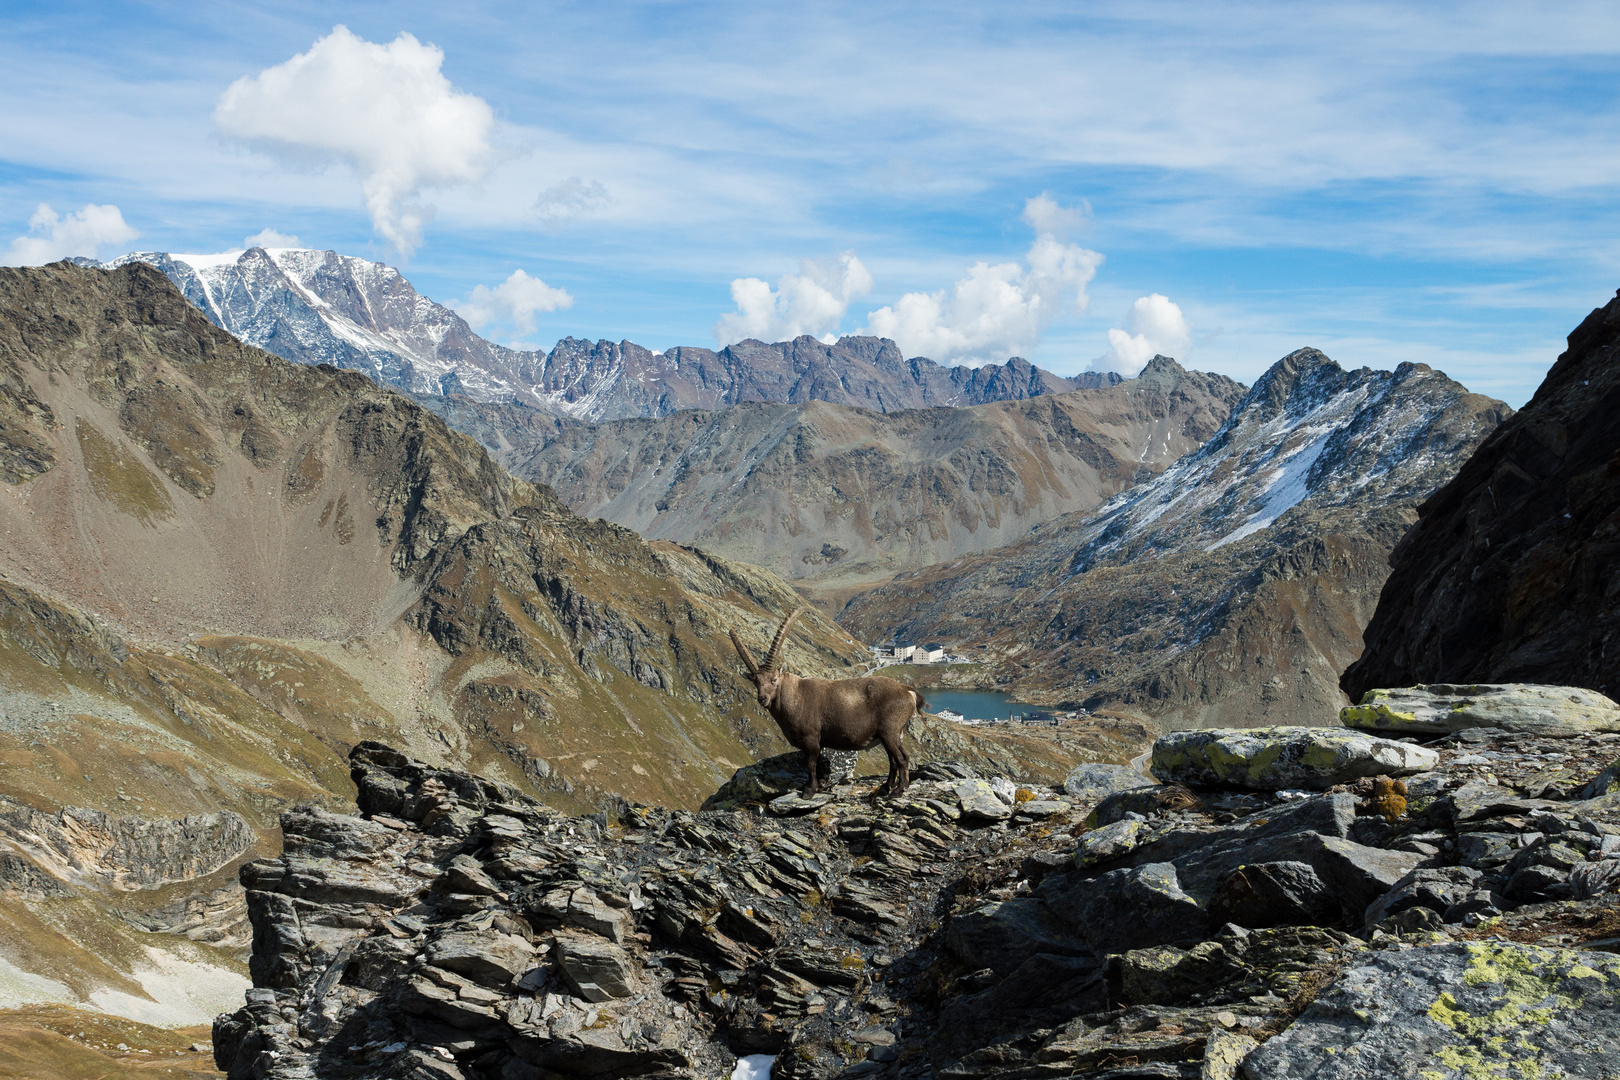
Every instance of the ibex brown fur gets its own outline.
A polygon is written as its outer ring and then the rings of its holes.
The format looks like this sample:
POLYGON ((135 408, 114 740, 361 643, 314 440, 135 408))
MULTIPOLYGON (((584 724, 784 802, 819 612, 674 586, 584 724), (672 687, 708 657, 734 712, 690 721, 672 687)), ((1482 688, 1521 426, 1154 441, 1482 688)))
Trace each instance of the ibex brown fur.
POLYGON ((757 688, 759 702, 772 715, 789 743, 804 753, 809 779, 800 796, 808 799, 819 790, 818 760, 821 749, 860 751, 882 744, 890 762, 890 776, 878 794, 902 794, 909 786, 909 761, 901 742, 911 719, 927 705, 919 692, 897 681, 882 676, 835 680, 801 677, 775 669, 789 625, 802 610, 798 608, 783 618, 762 664, 757 664, 734 630, 729 633, 757 688))

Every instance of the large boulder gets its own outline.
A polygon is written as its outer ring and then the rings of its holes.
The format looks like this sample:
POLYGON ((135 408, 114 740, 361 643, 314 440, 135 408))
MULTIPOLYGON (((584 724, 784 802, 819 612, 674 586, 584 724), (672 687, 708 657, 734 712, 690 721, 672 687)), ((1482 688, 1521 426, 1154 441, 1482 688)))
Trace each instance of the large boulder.
POLYGON ((1620 706, 1601 693, 1576 687, 1517 684, 1482 685, 1429 684, 1395 689, 1369 689, 1358 704, 1341 709, 1341 721, 1348 727, 1414 734, 1443 734, 1474 728, 1492 728, 1540 736, 1570 736, 1595 732, 1620 731, 1620 706))
POLYGON ((1195 825, 1148 833, 1142 822, 1124 821, 1086 835, 1075 850, 1074 870, 1049 876, 1034 890, 1058 921, 1099 951, 1154 946, 1197 937, 1209 926, 1229 921, 1251 928, 1360 920, 1367 907, 1414 869, 1421 855, 1365 846, 1347 838, 1355 819, 1355 799, 1346 792, 1284 803, 1216 828, 1195 825))
POLYGON ((1287 1029, 1245 1059, 1242 1074, 1250 1080, 1389 1080, 1502 1076, 1613 1077, 1620 1047, 1620 956, 1602 952, 1551 949, 1500 941, 1442 944, 1371 954, 1346 971, 1287 1029))
POLYGON ((1196 787, 1233 787, 1259 790, 1322 789, 1362 777, 1382 775, 1403 776, 1431 770, 1439 764, 1438 752, 1341 728, 1297 727, 1273 727, 1250 729, 1214 729, 1174 732, 1160 737, 1153 745, 1151 771, 1160 781, 1196 787))
POLYGON ((441 935, 427 947, 427 959, 433 966, 459 974, 483 986, 496 988, 505 987, 534 966, 535 950, 523 937, 496 932, 453 931, 441 935))
MULTIPOLYGON (((729 810, 751 803, 769 803, 781 796, 800 791, 808 782, 804 754, 798 750, 765 759, 737 770, 729 780, 702 804, 703 810, 729 810)), ((858 758, 857 752, 821 750, 818 761, 818 778, 824 789, 852 779, 858 758)))
POLYGON ((1010 817, 1012 813, 1011 803, 1003 799, 991 782, 979 779, 964 779, 955 784, 954 791, 959 803, 963 820, 979 823, 1002 821, 1010 817))

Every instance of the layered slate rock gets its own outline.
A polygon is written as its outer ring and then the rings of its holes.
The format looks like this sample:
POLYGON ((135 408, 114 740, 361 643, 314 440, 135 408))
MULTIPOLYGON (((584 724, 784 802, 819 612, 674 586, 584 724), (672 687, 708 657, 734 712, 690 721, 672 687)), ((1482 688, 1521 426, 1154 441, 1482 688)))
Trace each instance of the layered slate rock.
POLYGON ((1511 1076, 1605 1077, 1614 1075, 1620 1052, 1620 960, 1613 953, 1543 948, 1506 942, 1439 944, 1375 955, 1347 970, 1288 1030, 1267 1042, 1244 1061, 1244 1075, 1254 1080, 1385 1080, 1511 1076))
POLYGON ((1524 684, 1462 685, 1437 684, 1367 691, 1358 704, 1341 709, 1340 721, 1348 727, 1413 734, 1445 734, 1477 727, 1535 735, 1563 736, 1592 732, 1620 731, 1620 706, 1601 693, 1576 687, 1550 686, 1524 684))
POLYGON ((1620 573, 1620 397, 1620 302, 1620 297, 1592 312, 1568 338, 1568 345, 1525 408, 1496 428, 1454 477, 1419 508, 1419 518, 1391 555, 1392 570, 1364 636, 1365 649, 1340 680, 1353 701, 1374 688, 1423 684, 1523 682, 1586 687, 1612 697, 1620 696, 1620 655, 1615 646, 1620 616, 1610 585, 1620 573))
POLYGON ((1602 1045, 1613 959, 1590 966, 1602 984, 1567 960, 1607 946, 1620 919, 1620 797, 1577 798, 1620 746, 1616 732, 1553 737, 1472 728, 1438 740, 1438 767, 1408 780, 1407 806, 1386 816, 1365 777, 1317 794, 1157 785, 1114 792, 1099 803, 947 761, 919 762, 906 797, 874 799, 880 775, 843 781, 808 813, 761 800, 700 814, 629 805, 591 816, 565 817, 499 785, 365 743, 352 756, 362 818, 306 809, 283 816, 287 854, 243 869, 255 926, 254 987, 244 1008, 216 1024, 215 1050, 233 1077, 458 1080, 725 1076, 739 1053, 775 1054, 774 1080, 1005 1080, 1328 1076, 1354 1053, 1325 1054, 1349 1030, 1367 1045, 1453 1068, 1446 1076, 1494 1075, 1493 1052, 1512 1049, 1514 1070, 1585 1076, 1563 1040, 1516 1036, 1512 1009, 1545 1029, 1602 1045), (1380 1010, 1354 1003, 1399 977, 1411 984, 1380 1010), (1344 992, 1349 1012, 1326 1019, 1306 1006, 1344 992), (983 796, 1008 809, 1001 821, 967 812, 983 796), (1093 811, 1114 823, 1088 829, 1093 811))
MULTIPOLYGON (((738 769, 729 780, 703 803, 704 810, 728 810, 750 802, 767 801, 797 792, 805 787, 809 780, 804 754, 798 750, 773 756, 738 769)), ((853 776, 858 754, 850 751, 821 750, 818 761, 818 776, 824 786, 833 786, 846 781, 853 776)))
POLYGON ((1242 787, 1260 790, 1321 789, 1361 777, 1382 775, 1405 776, 1432 769, 1440 760, 1434 751, 1353 731, 1305 727, 1278 727, 1270 728, 1173 732, 1156 740, 1152 753, 1152 773, 1164 782, 1200 787, 1242 787))

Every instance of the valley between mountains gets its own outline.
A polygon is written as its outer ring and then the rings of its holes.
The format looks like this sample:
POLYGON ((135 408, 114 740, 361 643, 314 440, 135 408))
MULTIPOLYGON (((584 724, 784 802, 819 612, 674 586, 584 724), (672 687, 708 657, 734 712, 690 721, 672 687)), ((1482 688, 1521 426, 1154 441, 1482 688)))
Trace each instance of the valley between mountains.
MULTIPOLYGON (((777 1080, 1024 1080, 1035 1077, 1311 1077, 1310 1001, 1348 970, 1381 980, 1391 955, 1423 947, 1419 976, 1442 986, 1480 941, 1551 947, 1542 933, 1482 938, 1489 919, 1611 919, 1612 735, 1620 731, 1611 648, 1615 434, 1609 418, 1620 301, 1592 315, 1522 415, 1422 365, 1350 370, 1310 347, 1286 355, 1250 387, 1157 356, 1137 378, 1056 376, 1015 357, 981 369, 945 368, 871 337, 670 349, 567 339, 545 354, 487 343, 389 267, 328 252, 253 249, 220 257, 150 254, 0 273, 0 895, 0 1075, 134 1075, 163 1064, 200 1076, 556 1080, 723 1075, 743 1052, 773 1055, 777 1080), (974 663, 893 672, 914 683, 996 688, 1071 717, 1049 726, 914 721, 907 740, 919 779, 908 798, 873 799, 882 751, 828 757, 834 790, 799 800, 801 771, 730 647, 729 630, 763 650, 782 615, 802 606, 783 663, 801 676, 863 675, 879 641, 939 641, 974 663), (1481 720, 1463 720, 1485 682, 1541 683, 1481 720), (1375 695, 1419 681, 1433 686, 1410 715, 1375 695)), ((1572 1001, 1567 962, 1535 954, 1536 978, 1572 1001)), ((1603 982, 1580 993, 1610 1002, 1610 964, 1579 954, 1603 982)), ((1404 1019, 1376 1032, 1399 1060, 1404 1019)))

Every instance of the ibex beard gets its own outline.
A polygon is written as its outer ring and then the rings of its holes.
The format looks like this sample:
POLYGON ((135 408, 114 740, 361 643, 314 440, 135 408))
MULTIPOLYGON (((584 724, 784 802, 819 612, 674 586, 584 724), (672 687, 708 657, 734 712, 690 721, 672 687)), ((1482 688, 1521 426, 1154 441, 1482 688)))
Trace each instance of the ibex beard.
POLYGON ((757 689, 759 703, 772 715, 787 741, 805 754, 808 782, 800 794, 810 799, 820 788, 818 761, 821 749, 854 751, 867 750, 881 743, 889 759, 890 775, 877 794, 902 794, 909 785, 909 761, 902 744, 910 720, 927 706, 919 691, 884 676, 843 679, 804 678, 776 669, 788 627, 803 609, 795 609, 782 620, 763 662, 758 664, 733 629, 729 634, 757 689))

